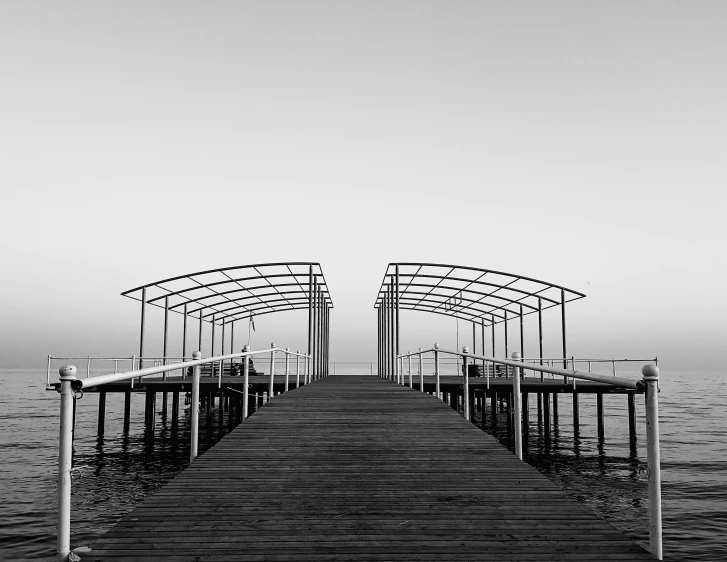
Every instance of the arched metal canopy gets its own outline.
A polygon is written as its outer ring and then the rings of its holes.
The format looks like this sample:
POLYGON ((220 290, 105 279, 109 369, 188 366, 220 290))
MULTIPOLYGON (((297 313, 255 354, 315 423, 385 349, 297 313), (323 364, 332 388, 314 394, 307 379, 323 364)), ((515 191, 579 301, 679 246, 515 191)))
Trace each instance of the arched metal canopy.
POLYGON ((220 324, 281 311, 309 308, 310 297, 309 284, 314 281, 322 294, 324 307, 333 308, 332 300, 320 264, 315 262, 280 262, 237 266, 208 270, 165 279, 124 291, 121 295, 181 314, 193 315, 205 321, 220 324))
POLYGON ((384 300, 391 288, 398 297, 398 308, 431 312, 483 324, 487 326, 502 322, 509 318, 523 316, 583 298, 586 294, 551 283, 523 276, 492 270, 444 264, 418 263, 389 263, 373 307, 386 306, 384 300), (398 294, 395 287, 398 270, 398 294))

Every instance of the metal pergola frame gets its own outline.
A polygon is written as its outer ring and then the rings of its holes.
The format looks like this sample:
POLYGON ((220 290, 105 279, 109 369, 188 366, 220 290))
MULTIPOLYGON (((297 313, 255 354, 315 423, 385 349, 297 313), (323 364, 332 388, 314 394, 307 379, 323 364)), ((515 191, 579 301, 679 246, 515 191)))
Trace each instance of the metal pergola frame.
POLYGON ((308 354, 313 356, 313 371, 324 376, 328 360, 330 310, 334 306, 320 263, 316 262, 276 262, 226 267, 185 274, 150 283, 122 292, 121 295, 141 302, 141 319, 139 356, 143 359, 146 313, 147 304, 164 310, 164 344, 163 357, 167 356, 169 312, 181 314, 184 318, 182 356, 187 357, 187 329, 188 317, 199 321, 199 348, 202 346, 202 322, 212 324, 212 351, 215 345, 215 326, 222 326, 222 354, 225 350, 225 327, 231 328, 231 348, 234 344, 234 322, 278 312, 303 309, 308 309, 308 354))
POLYGON ((478 325, 482 330, 482 352, 485 348, 484 331, 487 326, 492 328, 492 355, 496 355, 495 340, 495 325, 504 324, 505 356, 508 352, 508 321, 519 317, 521 350, 523 357, 523 317, 532 314, 538 315, 540 357, 543 358, 542 339, 542 311, 555 307, 561 307, 562 342, 563 358, 567 357, 566 338, 565 304, 586 297, 583 293, 555 284, 533 278, 495 270, 446 264, 399 262, 388 265, 373 307, 378 309, 378 332, 380 375, 392 378, 397 376, 397 358, 399 354, 399 314, 401 309, 415 310, 443 315, 471 322, 473 329, 473 343, 476 347, 476 329, 478 325))

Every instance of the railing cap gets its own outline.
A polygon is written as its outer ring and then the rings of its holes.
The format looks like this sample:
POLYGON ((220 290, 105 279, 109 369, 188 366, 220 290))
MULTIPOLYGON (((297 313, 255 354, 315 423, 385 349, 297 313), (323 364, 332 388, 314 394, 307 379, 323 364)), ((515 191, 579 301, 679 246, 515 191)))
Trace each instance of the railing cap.
POLYGON ((518 352, 516 351, 511 354, 511 358, 514 360, 520 360, 521 358, 521 354, 518 352))
POLYGON ((200 351, 194 351, 192 354, 193 361, 194 360, 198 360, 202 358, 202 355, 200 351))
POLYGON ((649 381, 659 381, 659 368, 655 365, 647 364, 642 369, 642 373, 644 380, 649 381))
POLYGON ((69 364, 64 366, 59 369, 60 380, 76 380, 77 368, 73 365, 69 364))

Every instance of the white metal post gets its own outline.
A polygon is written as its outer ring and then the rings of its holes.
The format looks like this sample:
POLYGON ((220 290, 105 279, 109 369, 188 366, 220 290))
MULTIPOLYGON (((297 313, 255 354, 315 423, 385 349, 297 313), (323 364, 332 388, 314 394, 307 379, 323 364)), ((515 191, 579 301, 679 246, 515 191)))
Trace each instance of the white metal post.
POLYGON ((71 486, 72 451, 73 431, 73 417, 74 401, 72 384, 76 379, 77 368, 72 365, 66 365, 59 370, 61 384, 60 389, 61 402, 60 411, 58 486, 57 545, 57 562, 66 562, 70 551, 71 486))
POLYGON ((408 366, 409 386, 411 388, 413 388, 412 370, 412 366, 411 361, 412 361, 411 352, 409 351, 407 352, 408 356, 408 366))
POLYGON ((441 399, 440 384, 440 376, 439 357, 439 353, 438 351, 439 347, 437 343, 435 343, 434 346, 435 373, 435 379, 436 383, 435 386, 435 390, 437 398, 441 399))
MULTIPOLYGON (((513 378, 513 401, 514 417, 515 447, 515 455, 522 461, 522 423, 521 404, 520 381, 522 374, 522 367, 514 369, 513 378)), ((522 359, 520 352, 513 352, 511 356, 513 361, 521 361, 522 359)))
POLYGON ((300 352, 296 350, 296 389, 300 387, 300 352))
POLYGON ((285 392, 288 392, 289 388, 289 376, 290 372, 289 365, 289 361, 290 357, 289 352, 289 348, 285 348, 285 392))
MULTIPOLYGON (((247 419, 248 415, 249 387, 249 356, 245 355, 243 358, 243 421, 247 419)), ((249 352, 249 345, 244 345, 242 352, 249 352)))
POLYGON ((463 358, 463 396, 464 416, 467 421, 471 421, 470 418, 469 389, 468 362, 467 354, 469 353, 469 349, 466 345, 462 348, 463 358))
MULTIPOLYGON (((193 366, 193 376, 192 395, 190 409, 190 463, 194 461, 197 457, 198 451, 199 395, 199 390, 201 371, 201 365, 193 366)), ((196 351, 192 353, 192 360, 198 360, 202 358, 201 351, 196 351)))
POLYGON ((658 410, 658 394, 659 368, 654 365, 647 365, 642 368, 643 380, 646 386, 646 418, 649 506, 649 528, 651 552, 658 560, 663 560, 662 543, 661 489, 660 472, 660 452, 658 410))
POLYGON ((424 377, 423 372, 422 353, 422 349, 420 346, 418 355, 419 363, 419 371, 420 391, 424 393, 424 377))
POLYGON ((268 397, 268 401, 272 399, 274 390, 274 370, 276 343, 271 343, 270 366, 270 375, 268 397))
POLYGON ((50 387, 50 378, 51 364, 51 360, 52 358, 50 354, 48 355, 47 366, 47 382, 46 387, 50 387))

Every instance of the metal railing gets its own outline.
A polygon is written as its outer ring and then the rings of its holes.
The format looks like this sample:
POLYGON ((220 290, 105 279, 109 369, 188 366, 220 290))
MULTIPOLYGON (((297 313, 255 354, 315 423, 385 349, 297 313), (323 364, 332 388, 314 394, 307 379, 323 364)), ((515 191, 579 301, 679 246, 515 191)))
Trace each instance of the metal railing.
MULTIPOLYGON (((649 531, 651 552, 657 559, 662 560, 662 534, 660 456, 658 413, 658 395, 659 369, 658 365, 647 364, 642 367, 642 379, 633 379, 551 367, 538 364, 527 363, 518 352, 512 353, 512 360, 472 355, 467 346, 460 352, 440 349, 437 343, 433 348, 397 355, 395 378, 397 384, 405 385, 403 358, 408 358, 409 387, 413 389, 412 374, 412 357, 418 357, 419 390, 424 393, 424 377, 422 365, 423 354, 433 353, 435 369, 435 389, 437 398, 442 399, 440 387, 440 354, 458 356, 463 362, 463 413, 466 420, 471 421, 470 409, 468 361, 480 361, 513 369, 512 388, 515 442, 515 454, 522 461, 522 422, 520 382, 526 370, 564 377, 565 383, 570 378, 575 389, 577 379, 605 383, 615 386, 646 392, 646 420, 649 514, 649 531)), ((489 369, 484 369, 486 374, 486 385, 489 390, 489 369)), ((602 361, 591 359, 584 362, 602 361)), ((647 360, 658 362, 658 358, 647 360)))
MULTIPOLYGON (((59 440, 57 562, 67 562, 70 554, 70 527, 72 451, 74 417, 73 415, 75 395, 87 388, 97 387, 112 383, 146 377, 181 369, 185 372, 189 367, 193 368, 192 398, 191 407, 196 409, 190 417, 190 463, 194 461, 198 453, 198 434, 199 392, 202 365, 220 363, 238 358, 243 358, 243 385, 242 420, 248 419, 249 387, 249 356, 269 353, 271 369, 269 381, 268 402, 274 395, 275 359, 276 353, 283 353, 285 357, 285 391, 289 390, 290 366, 290 356, 296 356, 296 374, 299 387, 300 383, 300 358, 304 359, 304 380, 306 385, 321 376, 311 370, 311 356, 279 348, 273 343, 269 349, 250 351, 247 345, 242 352, 203 359, 200 352, 193 352, 191 361, 156 366, 80 379, 76 378, 77 370, 74 365, 66 365, 60 368, 60 436, 59 440)), ((218 387, 221 387, 222 368, 220 370, 218 387)), ((121 360, 121 358, 107 358, 106 360, 121 360)))

